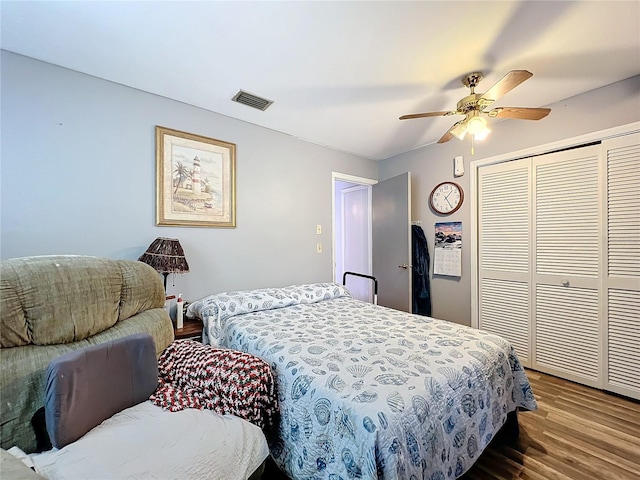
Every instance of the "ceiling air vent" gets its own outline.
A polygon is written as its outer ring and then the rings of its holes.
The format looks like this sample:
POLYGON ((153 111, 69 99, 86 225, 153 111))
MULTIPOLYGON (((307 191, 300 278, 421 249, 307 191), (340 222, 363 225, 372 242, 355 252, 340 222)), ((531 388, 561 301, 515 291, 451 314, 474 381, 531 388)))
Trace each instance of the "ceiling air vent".
POLYGON ((262 98, 242 90, 239 90, 237 94, 232 98, 233 101, 264 111, 273 103, 273 101, 262 98))

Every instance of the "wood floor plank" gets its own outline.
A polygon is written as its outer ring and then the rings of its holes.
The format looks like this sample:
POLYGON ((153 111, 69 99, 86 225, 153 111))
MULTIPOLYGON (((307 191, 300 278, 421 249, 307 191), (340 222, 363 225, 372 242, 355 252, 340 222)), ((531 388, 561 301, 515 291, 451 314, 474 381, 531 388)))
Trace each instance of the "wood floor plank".
POLYGON ((595 445, 600 445, 605 446, 615 451, 632 458, 634 462, 640 462, 640 442, 638 438, 623 432, 618 431, 606 425, 600 424, 590 419, 586 419, 572 413, 555 409, 557 410, 551 412, 547 418, 547 422, 554 422, 574 430, 575 434, 580 436, 585 439, 591 439, 595 445))
POLYGON ((632 436, 640 427, 638 420, 639 414, 634 414, 630 412, 628 415, 616 415, 608 405, 601 401, 590 403, 586 401, 581 402, 577 399, 566 398, 563 396, 557 399, 555 403, 556 407, 564 411, 568 411, 605 425, 622 432, 627 432, 632 436))
POLYGON ((521 432, 516 445, 490 445, 470 471, 460 478, 467 480, 474 478, 493 478, 481 475, 493 472, 492 467, 500 464, 500 458, 505 463, 519 465, 522 469, 513 468, 510 480, 640 480, 640 402, 531 370, 526 370, 538 405, 538 411, 519 413, 521 432))
POLYGON ((612 464, 621 466, 632 471, 640 465, 638 461, 638 451, 631 451, 619 448, 605 441, 601 441, 600 437, 587 434, 574 426, 569 426, 552 421, 548 421, 544 434, 545 439, 551 437, 561 439, 566 442, 575 445, 579 445, 590 454, 600 458, 612 464))
POLYGON ((621 480, 625 478, 638 479, 638 472, 636 471, 638 464, 623 457, 618 456, 609 451, 600 449, 578 439, 574 438, 570 440, 560 437, 553 433, 547 432, 545 435, 545 444, 564 451, 576 461, 586 466, 584 471, 592 471, 591 478, 596 477, 604 471, 610 472, 612 477, 621 480))

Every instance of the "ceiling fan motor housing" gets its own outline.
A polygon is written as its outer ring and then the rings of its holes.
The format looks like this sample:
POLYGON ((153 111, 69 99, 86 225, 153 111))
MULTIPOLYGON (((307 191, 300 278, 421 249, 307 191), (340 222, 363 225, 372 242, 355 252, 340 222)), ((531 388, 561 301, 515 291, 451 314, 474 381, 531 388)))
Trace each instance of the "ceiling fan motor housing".
POLYGON ((477 110, 479 102, 482 95, 480 94, 471 94, 461 99, 457 104, 457 111, 463 114, 473 110, 477 110))

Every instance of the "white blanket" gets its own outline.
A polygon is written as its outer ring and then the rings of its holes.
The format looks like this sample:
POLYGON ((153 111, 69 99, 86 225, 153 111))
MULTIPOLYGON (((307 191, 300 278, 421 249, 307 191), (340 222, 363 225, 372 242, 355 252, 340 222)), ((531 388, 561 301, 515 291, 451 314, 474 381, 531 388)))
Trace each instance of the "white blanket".
POLYGON ((98 479, 113 480, 129 479, 232 480, 246 480, 268 456, 269 452, 266 440, 260 428, 235 416, 217 414, 211 411, 190 409, 177 412, 165 411, 147 401, 120 412, 104 422, 77 441, 61 449, 30 455, 37 472, 51 480, 98 479))

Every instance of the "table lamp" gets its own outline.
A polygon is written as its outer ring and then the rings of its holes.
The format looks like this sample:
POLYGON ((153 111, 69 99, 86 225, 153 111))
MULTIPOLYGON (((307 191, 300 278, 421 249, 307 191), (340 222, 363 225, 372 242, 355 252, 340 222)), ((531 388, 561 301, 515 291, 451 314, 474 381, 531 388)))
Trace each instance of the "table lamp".
POLYGON ((149 265, 164 276, 164 287, 166 293, 167 279, 168 273, 185 273, 189 272, 189 267, 182 248, 178 239, 158 237, 151 244, 143 254, 137 259, 149 265))

